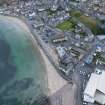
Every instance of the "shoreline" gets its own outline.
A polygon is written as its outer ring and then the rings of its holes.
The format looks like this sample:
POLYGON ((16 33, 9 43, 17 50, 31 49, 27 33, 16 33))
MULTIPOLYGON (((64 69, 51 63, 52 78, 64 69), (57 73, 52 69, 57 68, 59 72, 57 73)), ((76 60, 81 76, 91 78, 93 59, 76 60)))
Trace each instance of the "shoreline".
POLYGON ((11 17, 7 16, 8 20, 10 20, 14 21, 22 26, 24 26, 23 30, 24 29, 27 30, 27 31, 29 34, 31 41, 32 39, 33 46, 36 46, 38 49, 38 53, 39 51, 44 62, 47 74, 48 78, 48 87, 50 91, 51 94, 53 94, 67 84, 69 83, 61 77, 56 70, 53 65, 52 65, 47 57, 44 52, 42 48, 38 45, 37 41, 30 31, 29 26, 26 24, 27 23, 20 19, 19 21, 19 18, 13 17, 11 17))
POLYGON ((54 66, 50 61, 45 53, 41 47, 38 43, 36 38, 34 36, 30 29, 32 27, 28 26, 28 22, 27 24, 28 21, 26 21, 20 18, 20 19, 15 17, 7 16, 7 19, 15 22, 19 24, 21 25, 19 26, 23 26, 23 29, 27 30, 28 34, 29 32, 29 37, 33 44, 33 47, 35 47, 39 50, 36 51, 40 53, 40 57, 42 57, 44 65, 45 65, 47 76, 46 75, 48 92, 46 93, 45 93, 49 98, 51 102, 51 105, 56 105, 55 101, 56 102, 61 101, 60 97, 61 99, 62 97, 63 102, 62 100, 63 105, 75 105, 75 100, 74 96, 75 92, 74 93, 75 88, 73 84, 70 83, 66 80, 59 74, 54 66))
POLYGON ((54 67, 50 62, 46 56, 43 51, 40 47, 39 45, 39 49, 42 56, 44 60, 46 68, 48 79, 48 87, 50 90, 50 95, 54 94, 55 93, 59 90, 64 86, 68 84, 68 82, 61 77, 58 73, 54 67))

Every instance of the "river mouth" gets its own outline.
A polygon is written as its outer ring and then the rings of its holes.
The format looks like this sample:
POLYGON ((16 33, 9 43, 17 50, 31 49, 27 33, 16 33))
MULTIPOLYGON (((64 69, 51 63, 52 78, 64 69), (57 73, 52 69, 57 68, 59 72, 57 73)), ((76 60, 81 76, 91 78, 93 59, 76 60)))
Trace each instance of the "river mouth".
POLYGON ((38 99, 36 98, 45 95, 46 95, 47 89, 47 82, 46 69, 42 58, 38 49, 37 44, 33 43, 32 39, 31 34, 28 29, 25 23, 24 23, 20 20, 15 18, 9 17, 0 16, 0 105, 30 105, 35 102, 33 101, 38 99))

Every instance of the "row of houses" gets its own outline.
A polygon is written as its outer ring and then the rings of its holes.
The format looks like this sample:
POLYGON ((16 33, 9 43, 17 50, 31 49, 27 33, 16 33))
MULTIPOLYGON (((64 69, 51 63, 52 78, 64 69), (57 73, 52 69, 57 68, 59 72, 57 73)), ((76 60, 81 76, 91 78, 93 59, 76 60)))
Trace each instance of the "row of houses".
POLYGON ((63 12, 63 13, 52 17, 48 18, 47 24, 52 25, 50 26, 55 26, 60 23, 61 23, 65 20, 68 20, 70 17, 69 13, 63 12))

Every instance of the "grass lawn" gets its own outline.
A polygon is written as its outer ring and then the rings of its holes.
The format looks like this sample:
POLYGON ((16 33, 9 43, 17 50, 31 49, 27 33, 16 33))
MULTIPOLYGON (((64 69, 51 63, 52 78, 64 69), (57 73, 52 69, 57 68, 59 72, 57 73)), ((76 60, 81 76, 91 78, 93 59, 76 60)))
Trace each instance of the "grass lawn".
POLYGON ((62 30, 63 31, 74 31, 75 25, 75 23, 71 20, 67 20, 57 25, 56 27, 62 30))
POLYGON ((89 16, 81 15, 78 19, 85 25, 90 28, 92 32, 96 35, 100 33, 100 28, 99 30, 98 24, 99 22, 98 21, 94 19, 89 16))
POLYGON ((73 17, 77 17, 76 18, 81 16, 83 14, 78 10, 72 10, 74 11, 70 11, 70 15, 73 17))
POLYGON ((78 20, 89 28, 90 28, 94 35, 104 34, 102 30, 100 29, 99 25, 100 21, 92 18, 93 17, 87 16, 85 16, 81 11, 77 10, 74 10, 70 12, 70 15, 78 20))
POLYGON ((90 27, 96 27, 97 23, 95 20, 88 16, 85 16, 83 15, 79 17, 79 20, 85 24, 90 27))

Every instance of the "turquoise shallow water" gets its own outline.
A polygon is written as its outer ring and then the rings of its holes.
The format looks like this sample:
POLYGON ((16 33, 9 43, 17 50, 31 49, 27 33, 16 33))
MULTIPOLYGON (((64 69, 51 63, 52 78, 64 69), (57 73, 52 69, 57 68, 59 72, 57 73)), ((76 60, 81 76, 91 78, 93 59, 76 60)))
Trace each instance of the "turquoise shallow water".
POLYGON ((37 97, 38 96, 43 94, 47 92, 47 83, 45 65, 44 67, 43 61, 37 48, 32 42, 31 38, 28 32, 22 27, 18 24, 12 21, 5 19, 7 18, 0 17, 0 105, 26 105, 26 103, 33 103, 33 102, 37 97))

